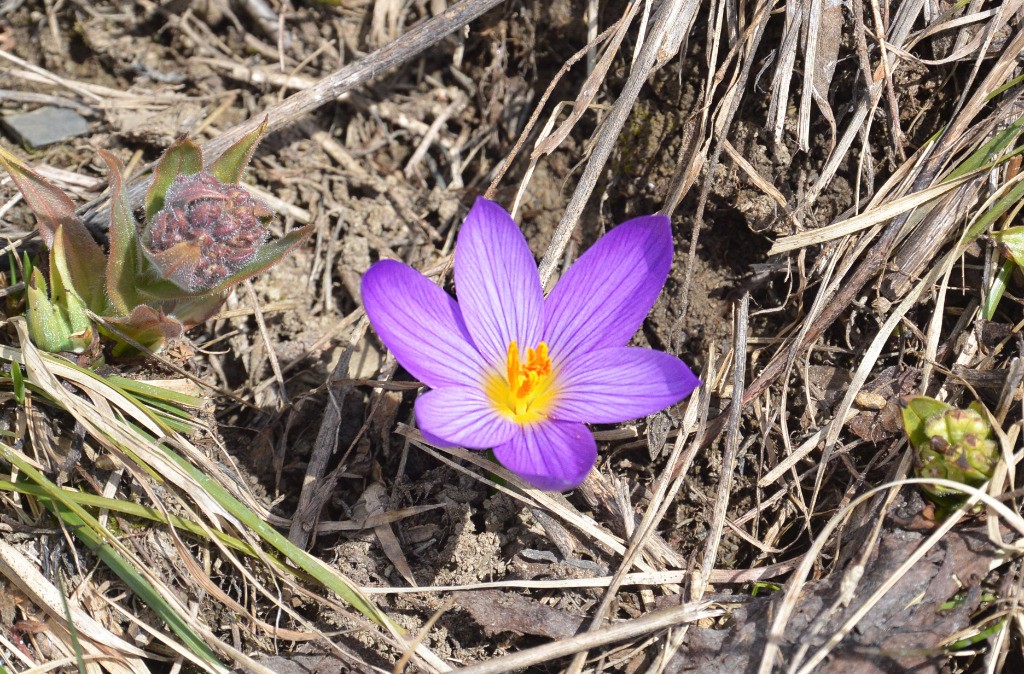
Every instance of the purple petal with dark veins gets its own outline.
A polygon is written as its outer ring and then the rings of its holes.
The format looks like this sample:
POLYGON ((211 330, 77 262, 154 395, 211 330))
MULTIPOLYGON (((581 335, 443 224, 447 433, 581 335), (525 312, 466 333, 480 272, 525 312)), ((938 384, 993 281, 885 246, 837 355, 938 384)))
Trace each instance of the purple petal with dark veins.
POLYGON ((417 399, 415 406, 417 424, 425 436, 439 439, 449 444, 475 449, 488 449, 508 442, 521 429, 516 423, 498 413, 491 402, 480 388, 463 386, 447 386, 426 392, 417 399))
POLYGON ((684 363, 673 355, 638 347, 616 347, 594 350, 577 356, 563 366, 558 375, 558 397, 550 416, 563 420, 590 423, 616 423, 651 415, 674 404, 687 397, 701 382, 684 363))
POLYGON ((361 289, 363 304, 371 323, 381 340, 394 354, 399 363, 414 377, 433 388, 448 385, 477 385, 482 380, 485 364, 482 357, 473 345, 457 303, 442 289, 411 267, 396 261, 384 260, 373 265, 363 276, 361 289))
POLYGON ((669 218, 660 214, 632 219, 612 229, 579 258, 556 284, 544 303, 544 338, 556 365, 567 362, 574 356, 592 349, 625 346, 643 322, 661 291, 669 274, 672 258, 672 236, 669 218))
POLYGON ((508 442, 494 448, 494 454, 501 464, 537 488, 554 491, 565 491, 578 486, 593 467, 596 461, 597 452, 596 443, 589 429, 581 423, 550 420, 527 425, 508 442))
POLYGON ((500 205, 479 197, 468 215, 459 234, 455 254, 455 272, 456 290, 461 311, 474 343, 490 364, 504 368, 510 341, 517 341, 520 352, 536 347, 541 335, 543 304, 543 293, 539 280, 536 263, 525 239, 518 226, 500 205))

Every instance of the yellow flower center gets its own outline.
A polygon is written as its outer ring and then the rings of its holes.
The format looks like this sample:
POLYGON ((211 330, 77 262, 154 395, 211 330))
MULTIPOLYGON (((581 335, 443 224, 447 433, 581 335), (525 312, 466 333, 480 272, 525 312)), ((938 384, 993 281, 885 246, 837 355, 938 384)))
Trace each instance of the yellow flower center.
POLYGON ((499 412, 520 425, 536 422, 546 419, 552 406, 556 392, 551 360, 548 354, 548 348, 546 342, 540 342, 537 347, 527 349, 525 361, 521 360, 517 343, 513 341, 509 344, 506 370, 505 374, 495 373, 489 376, 485 383, 485 392, 499 412))

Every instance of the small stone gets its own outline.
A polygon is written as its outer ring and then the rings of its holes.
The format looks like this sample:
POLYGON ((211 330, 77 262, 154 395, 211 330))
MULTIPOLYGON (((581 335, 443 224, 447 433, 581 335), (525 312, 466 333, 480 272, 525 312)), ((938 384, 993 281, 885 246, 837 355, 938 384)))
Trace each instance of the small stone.
POLYGON ((66 108, 47 106, 30 112, 7 115, 0 119, 0 124, 16 143, 30 149, 37 149, 87 133, 88 127, 86 119, 74 111, 66 108))
POLYGON ((888 402, 887 398, 880 394, 875 392, 871 392, 862 390, 855 395, 854 403, 859 409, 879 411, 885 408, 888 402))

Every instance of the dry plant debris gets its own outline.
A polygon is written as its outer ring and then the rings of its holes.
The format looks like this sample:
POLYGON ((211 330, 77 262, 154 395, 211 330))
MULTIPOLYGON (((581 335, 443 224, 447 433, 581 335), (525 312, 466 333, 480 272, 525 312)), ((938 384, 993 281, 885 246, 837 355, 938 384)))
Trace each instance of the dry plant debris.
POLYGON ((14 158, 81 204, 77 216, 103 249, 115 241, 99 148, 125 170, 116 209, 141 210, 160 154, 185 134, 216 158, 266 120, 268 131, 241 186, 273 212, 271 239, 308 228, 310 238, 271 270, 233 292, 212 318, 152 358, 116 359, 95 370, 36 348, 24 320, 25 258, 42 259, 31 208, 10 181, 0 181, 0 231, 6 238, 0 345, 0 664, 8 671, 448 671, 865 671, 1017 671, 1024 667, 1020 554, 1024 531, 1018 475, 1024 382, 1021 270, 1024 7, 1021 2, 871 2, 639 0, 290 3, 277 0, 190 3, 0 1, 0 116, 56 105, 88 120, 88 134, 14 158), (541 491, 476 450, 435 446, 413 426, 420 386, 376 338, 361 305, 361 276, 378 260, 400 260, 451 292, 455 242, 470 205, 481 194, 509 210, 539 261, 539 278, 548 289, 616 223, 656 212, 670 219, 675 256, 665 288, 631 344, 683 357, 704 382, 686 402, 643 420, 593 427, 598 464, 571 493, 541 491), (985 416, 996 457, 988 480, 965 485, 920 472, 900 420, 903 399, 921 395, 985 416), (927 491, 963 492, 956 507, 935 510, 927 491))

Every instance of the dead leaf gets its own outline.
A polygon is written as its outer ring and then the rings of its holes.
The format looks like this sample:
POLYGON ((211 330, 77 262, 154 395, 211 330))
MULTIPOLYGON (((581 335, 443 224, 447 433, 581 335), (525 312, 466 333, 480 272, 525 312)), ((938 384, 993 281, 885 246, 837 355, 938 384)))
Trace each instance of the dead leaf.
POLYGON ((876 444, 903 432, 901 412, 897 402, 900 398, 913 392, 918 378, 918 370, 911 368, 899 374, 894 366, 882 370, 876 377, 866 384, 859 395, 869 397, 873 400, 884 400, 885 404, 879 408, 875 405, 863 410, 848 422, 847 428, 860 438, 876 444))
MULTIPOLYGON (((998 552, 989 541, 983 525, 966 530, 950 532, 884 594, 830 655, 826 669, 831 674, 882 674, 912 671, 918 674, 938 674, 949 663, 944 646, 945 640, 967 626, 980 603, 980 583, 998 552), (951 608, 943 610, 943 604, 959 594, 962 598, 951 608)), ((886 581, 926 537, 928 533, 891 529, 885 531, 859 582, 849 606, 830 612, 843 588, 844 573, 840 572, 805 586, 782 641, 782 660, 788 664, 797 650, 809 647, 811 654, 824 643, 876 588, 886 581)), ((665 671, 686 671, 695 674, 755 671, 760 661, 775 603, 783 596, 779 594, 747 602, 733 612, 727 629, 694 629, 665 671)))
MULTIPOLYGON (((405 580, 414 588, 418 585, 398 540, 391 528, 390 523, 384 522, 374 527, 374 532, 378 539, 385 554, 405 580)), ((370 518, 383 516, 386 512, 386 490, 382 483, 376 482, 370 484, 364 492, 360 502, 356 504, 354 511, 355 519, 365 525, 370 518)))
POLYGON ((454 594, 457 604, 468 612, 488 636, 493 636, 502 632, 512 632, 518 634, 528 634, 555 639, 567 638, 576 634, 583 622, 583 617, 570 614, 521 595, 493 590, 462 592, 454 594))

